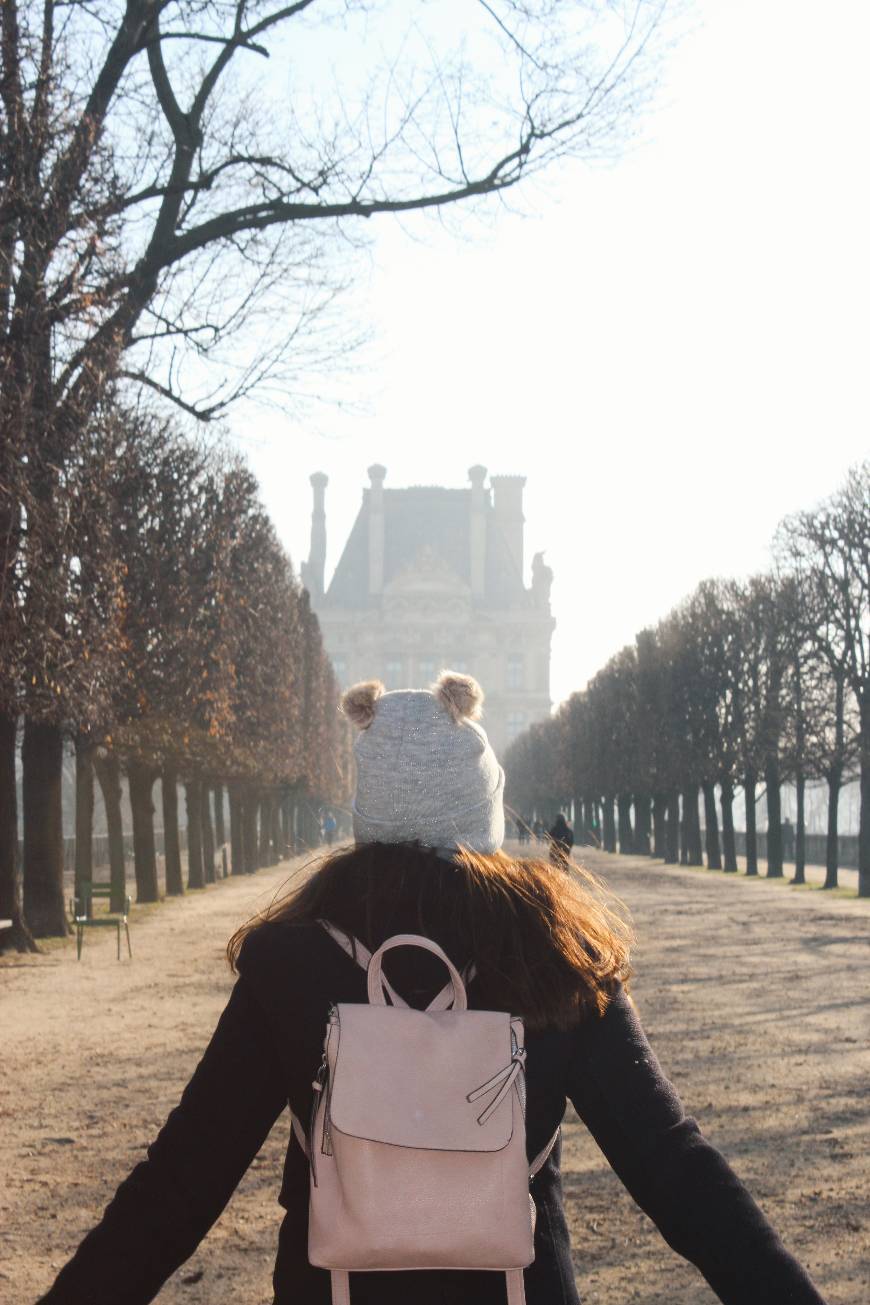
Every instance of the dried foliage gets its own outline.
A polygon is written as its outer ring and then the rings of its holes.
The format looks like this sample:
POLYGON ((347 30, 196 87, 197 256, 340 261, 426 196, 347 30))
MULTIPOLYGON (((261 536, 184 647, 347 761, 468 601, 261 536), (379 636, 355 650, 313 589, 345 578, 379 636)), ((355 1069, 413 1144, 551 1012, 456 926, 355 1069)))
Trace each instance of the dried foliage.
POLYGON ((260 500, 257 481, 238 456, 204 449, 155 418, 116 411, 114 429, 117 441, 113 536, 123 578, 123 601, 119 625, 121 673, 114 714, 103 723, 113 749, 148 766, 219 783, 241 780, 272 786, 309 783, 319 797, 344 796, 333 767, 310 761, 307 752, 338 747, 331 718, 337 715, 337 694, 316 621, 260 500))

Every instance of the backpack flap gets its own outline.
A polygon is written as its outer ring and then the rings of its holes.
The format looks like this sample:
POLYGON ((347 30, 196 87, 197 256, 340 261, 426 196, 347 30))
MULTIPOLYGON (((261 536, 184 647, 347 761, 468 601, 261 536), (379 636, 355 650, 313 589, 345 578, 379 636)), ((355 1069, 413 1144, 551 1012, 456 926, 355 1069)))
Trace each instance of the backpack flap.
POLYGON ((332 1271, 339 1300, 348 1300, 347 1271, 474 1268, 508 1271, 512 1302, 522 1301, 522 1268, 535 1258, 524 1121, 524 1038, 522 1021, 503 1012, 468 1010, 462 977, 437 944, 416 935, 394 935, 375 952, 368 965, 369 1004, 341 1003, 331 1011, 321 1066, 317 1076, 310 1139, 309 1261, 332 1271), (405 1006, 386 1006, 381 957, 391 946, 421 945, 442 957, 451 975, 453 1009, 419 1011, 405 1006))
POLYGON ((338 1037, 330 1049, 330 1064, 329 1131, 386 1144, 428 1150, 487 1152, 502 1150, 510 1141, 515 1127, 514 1110, 517 1094, 505 1091, 497 1107, 486 1114, 498 1097, 512 1063, 511 1016, 498 1011, 428 1012, 411 1009, 340 1003, 338 1007, 338 1037), (481 1095, 474 1094, 491 1082, 493 1087, 481 1095))

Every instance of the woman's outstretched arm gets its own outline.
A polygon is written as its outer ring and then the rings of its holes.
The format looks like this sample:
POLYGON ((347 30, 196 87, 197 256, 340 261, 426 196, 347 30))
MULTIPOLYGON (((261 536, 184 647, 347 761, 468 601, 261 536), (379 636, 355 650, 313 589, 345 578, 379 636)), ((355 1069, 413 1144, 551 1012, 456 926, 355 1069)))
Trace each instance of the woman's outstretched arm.
POLYGON ((39 1305, 144 1305, 153 1300, 165 1281, 192 1253, 218 1217, 287 1102, 286 1089, 262 1011, 252 994, 243 969, 205 1052, 181 1098, 142 1161, 121 1184, 96 1227, 84 1239, 39 1305))
POLYGON ((824 1300, 799 1262, 787 1251, 771 1225, 720 1152, 703 1136, 695 1119, 686 1116, 677 1092, 663 1073, 629 1000, 621 990, 602 1019, 589 1020, 577 1031, 568 1076, 568 1096, 628 1192, 655 1223, 670 1246, 699 1269, 719 1299, 729 1305, 824 1305, 824 1300))

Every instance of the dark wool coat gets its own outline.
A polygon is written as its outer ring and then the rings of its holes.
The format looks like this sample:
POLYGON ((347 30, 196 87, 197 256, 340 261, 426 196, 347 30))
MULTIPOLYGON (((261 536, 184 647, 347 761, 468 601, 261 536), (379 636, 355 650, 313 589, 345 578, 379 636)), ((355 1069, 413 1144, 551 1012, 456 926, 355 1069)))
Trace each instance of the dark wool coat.
MULTIPOLYGON (((207 1049, 181 1099, 146 1155, 121 1185, 104 1214, 42 1300, 42 1305, 145 1305, 192 1252, 216 1220, 287 1102, 302 1121, 307 1121, 330 1001, 366 1001, 365 974, 320 927, 271 924, 259 927, 245 942, 239 963, 240 975, 207 1049)), ((627 997, 620 992, 603 1018, 590 1020, 572 1032, 527 1033, 528 1156, 537 1155, 557 1127, 570 1100, 627 1189, 676 1251, 695 1264, 722 1301, 735 1305, 825 1305, 803 1268, 790 1254, 720 1153, 704 1138, 662 1072, 627 997)), ((274 1273, 274 1305, 329 1305, 329 1275, 306 1261, 308 1167, 295 1140, 289 1147, 278 1200, 285 1210, 274 1273)), ((525 1272, 528 1305, 577 1305, 557 1148, 531 1185, 537 1209, 536 1260, 525 1272)), ((504 1305, 504 1275, 488 1272, 352 1273, 352 1305, 504 1305)), ((443 966, 429 954, 406 949, 387 958, 391 981, 412 1004, 422 1004, 444 984, 443 966)), ((451 953, 450 938, 437 939, 456 963, 467 960, 451 953)), ((469 984, 469 1006, 475 1007, 475 983, 469 984)), ((415 932, 413 917, 403 927, 415 932)))

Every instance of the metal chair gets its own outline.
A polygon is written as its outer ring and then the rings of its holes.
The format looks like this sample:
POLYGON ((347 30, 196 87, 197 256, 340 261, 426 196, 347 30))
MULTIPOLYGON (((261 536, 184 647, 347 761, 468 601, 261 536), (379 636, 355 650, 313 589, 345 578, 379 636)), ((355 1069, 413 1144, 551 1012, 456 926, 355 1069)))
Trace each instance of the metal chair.
POLYGON ((121 960, 121 927, 125 929, 129 957, 132 958, 132 952, 128 920, 131 904, 130 896, 125 896, 123 911, 96 915, 92 914, 92 903, 95 898, 110 898, 112 889, 109 884, 103 884, 86 882, 80 884, 78 893, 70 901, 71 920, 76 930, 77 960, 81 958, 85 929, 92 927, 115 927, 117 931, 117 960, 121 960))

